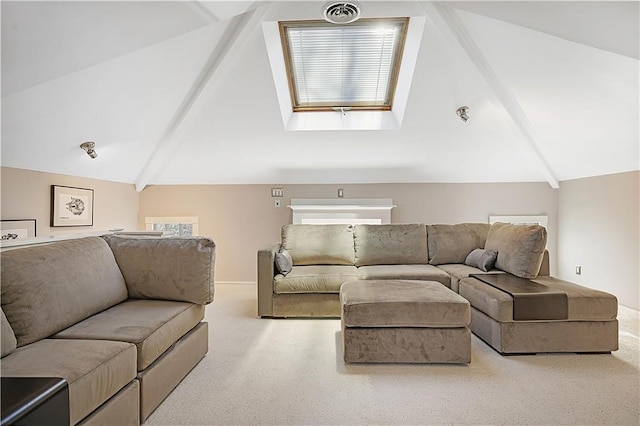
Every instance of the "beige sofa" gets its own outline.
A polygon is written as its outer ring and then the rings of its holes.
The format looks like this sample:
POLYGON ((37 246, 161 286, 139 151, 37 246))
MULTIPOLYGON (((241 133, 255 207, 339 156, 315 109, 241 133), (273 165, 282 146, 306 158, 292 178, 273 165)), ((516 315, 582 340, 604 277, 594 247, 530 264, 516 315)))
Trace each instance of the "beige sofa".
POLYGON ((546 249, 546 231, 543 227, 503 224, 464 223, 452 225, 399 224, 389 225, 287 225, 283 227, 281 241, 258 251, 258 316, 266 317, 340 317, 339 289, 343 282, 355 280, 409 280, 436 281, 469 300, 472 308, 471 330, 502 353, 561 352, 606 352, 618 349, 617 299, 612 295, 549 277, 548 253, 546 249), (562 321, 515 321, 508 313, 514 308, 510 296, 468 275, 488 273, 505 273, 544 284, 567 293, 569 318, 562 321), (494 267, 485 271, 469 264, 468 257, 476 248, 497 251, 494 267), (276 260, 281 260, 283 253, 290 257, 292 266, 287 274, 279 273, 276 260))
POLYGON ((129 425, 142 423, 208 351, 208 329, 204 317, 205 305, 213 300, 213 280, 215 257, 215 242, 206 238, 174 238, 166 239, 110 236, 90 237, 6 251, 1 254, 2 354, 0 369, 2 377, 63 377, 68 383, 70 424, 108 424, 129 425))

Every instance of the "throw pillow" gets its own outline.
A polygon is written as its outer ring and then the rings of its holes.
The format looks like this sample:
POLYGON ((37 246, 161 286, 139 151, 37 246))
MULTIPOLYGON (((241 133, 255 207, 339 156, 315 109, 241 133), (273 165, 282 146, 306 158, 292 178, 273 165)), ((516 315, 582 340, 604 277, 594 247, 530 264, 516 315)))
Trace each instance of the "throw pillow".
POLYGON ((16 349, 17 341, 14 332, 9 323, 3 311, 0 308, 1 322, 1 356, 3 357, 11 352, 16 349))
POLYGON ((493 268, 495 264, 498 254, 498 252, 494 250, 480 249, 474 249, 467 257, 464 263, 466 265, 475 267, 487 272, 493 268))
POLYGON ((285 248, 276 254, 275 260, 276 266, 278 270, 281 274, 286 276, 292 269, 292 258, 289 252, 285 248))

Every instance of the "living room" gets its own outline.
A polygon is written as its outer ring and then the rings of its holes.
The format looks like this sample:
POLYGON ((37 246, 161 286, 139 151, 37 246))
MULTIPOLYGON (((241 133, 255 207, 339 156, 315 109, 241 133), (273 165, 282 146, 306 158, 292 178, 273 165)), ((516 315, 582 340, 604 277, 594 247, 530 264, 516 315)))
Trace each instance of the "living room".
MULTIPOLYGON (((36 219, 37 238, 106 232, 113 229, 144 230, 147 217, 198 217, 199 235, 211 237, 217 246, 215 281, 221 297, 206 309, 212 326, 217 314, 238 308, 223 324, 258 322, 255 310, 256 251, 280 239, 280 228, 292 221, 291 199, 337 199, 339 189, 345 199, 393 199, 392 223, 487 223, 491 215, 546 216, 551 275, 614 294, 622 307, 637 317, 640 306, 640 259, 638 116, 638 54, 620 52, 570 34, 553 34, 553 28, 534 27, 522 16, 554 16, 560 21, 571 6, 558 1, 556 13, 511 1, 499 7, 462 2, 456 6, 407 2, 394 10, 388 2, 361 2, 364 17, 405 14, 425 19, 424 32, 404 116, 398 129, 301 131, 286 130, 261 23, 295 19, 321 19, 323 2, 216 2, 151 4, 103 3, 102 10, 81 1, 73 12, 53 5, 3 2, 2 201, 2 220, 36 219), (51 227, 51 185, 93 189, 93 225, 78 228, 51 227), (469 58, 474 46, 458 42, 454 30, 460 22, 474 37, 489 66, 479 65, 469 58), (97 158, 91 159, 79 146, 85 140, 94 140, 97 158), (528 58, 512 59, 524 40, 531 41, 528 58), (455 111, 466 104, 471 114, 465 123, 455 111), (115 25, 131 41, 110 38, 115 25), (515 98, 525 118, 506 107, 515 98), (148 15, 153 17, 146 32, 138 26, 148 15), (496 38, 514 39, 505 46, 493 44, 496 38), (272 197, 272 188, 282 188, 282 196, 272 197), (222 305, 236 291, 240 297, 222 305)), ((632 15, 632 34, 613 41, 616 50, 638 38, 637 2, 603 3, 573 5, 585 17, 599 16, 597 36, 616 33, 610 28, 629 28, 613 17, 632 15)), ((316 327, 333 337, 333 321, 261 321, 260 333, 317 331, 316 327)), ((387 412, 358 421, 350 417, 345 422, 414 423, 471 422, 470 417, 405 417, 387 412)), ((264 341, 239 339, 230 354, 259 358, 264 341)), ((340 423, 334 417, 274 417, 265 423, 340 423)), ((217 339, 233 336, 213 334, 202 376, 216 366, 217 339)), ((377 370, 378 378, 406 377, 422 370, 385 367, 377 370)), ((619 370, 637 378, 638 342, 636 332, 628 331, 635 367, 619 370)), ((163 406, 149 422, 161 425, 181 420, 163 406)), ((246 416, 225 417, 233 423, 262 423, 246 409, 246 416)), ((350 378, 368 374, 362 367, 352 370, 336 367, 350 378)), ((477 423, 506 423, 506 417, 476 417, 477 423)), ((548 423, 549 417, 511 418, 517 422, 548 423)), ((240 411, 240 405, 218 400, 216 407, 240 411)), ((182 389, 184 399, 174 401, 179 407, 198 391, 182 389)), ((460 370, 437 369, 437 376, 461 375, 460 370)), ((588 362, 583 358, 554 358, 564 364, 588 362)), ((500 358, 477 341, 478 353, 500 358)), ((623 414, 639 416, 629 399, 623 414)), ((275 383, 262 371, 247 374, 275 383)), ((182 417, 184 423, 205 422, 200 418, 182 417)), ((206 387, 207 377, 188 377, 206 387)), ((338 118, 358 111, 332 111, 338 118)), ((225 423, 211 412, 211 422, 225 423)))

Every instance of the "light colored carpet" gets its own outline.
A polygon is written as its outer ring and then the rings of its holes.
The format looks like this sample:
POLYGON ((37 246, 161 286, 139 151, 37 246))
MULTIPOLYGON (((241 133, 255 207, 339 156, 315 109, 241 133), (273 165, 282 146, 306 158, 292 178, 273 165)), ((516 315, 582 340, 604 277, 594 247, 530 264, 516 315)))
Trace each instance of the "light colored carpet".
POLYGON ((283 320, 259 319, 256 315, 256 288, 251 285, 216 285, 216 301, 207 307, 206 319, 210 328, 209 353, 150 417, 145 425, 221 424, 226 425, 270 424, 337 424, 619 424, 638 425, 640 421, 640 350, 638 336, 639 312, 620 306, 620 349, 611 355, 569 354, 502 356, 474 336, 472 343, 472 361, 470 365, 345 365, 341 357, 340 320, 283 320))

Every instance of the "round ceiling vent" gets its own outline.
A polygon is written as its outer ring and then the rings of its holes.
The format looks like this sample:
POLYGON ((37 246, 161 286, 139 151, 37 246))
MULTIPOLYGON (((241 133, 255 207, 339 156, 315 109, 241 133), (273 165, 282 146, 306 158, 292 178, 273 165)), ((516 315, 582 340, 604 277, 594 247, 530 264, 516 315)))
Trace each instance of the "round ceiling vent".
POLYGON ((347 24, 356 21, 360 16, 360 10, 359 6, 356 2, 338 1, 332 1, 324 5, 323 11, 324 19, 330 23, 339 24, 347 24))

